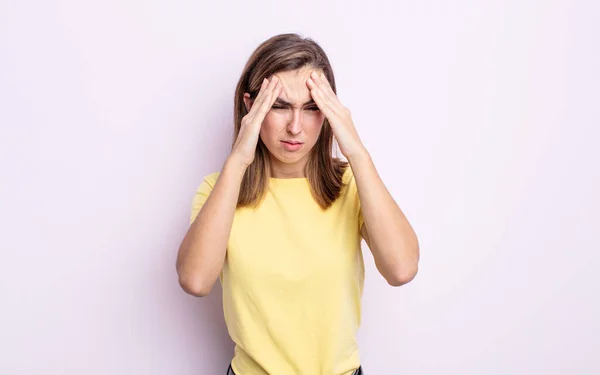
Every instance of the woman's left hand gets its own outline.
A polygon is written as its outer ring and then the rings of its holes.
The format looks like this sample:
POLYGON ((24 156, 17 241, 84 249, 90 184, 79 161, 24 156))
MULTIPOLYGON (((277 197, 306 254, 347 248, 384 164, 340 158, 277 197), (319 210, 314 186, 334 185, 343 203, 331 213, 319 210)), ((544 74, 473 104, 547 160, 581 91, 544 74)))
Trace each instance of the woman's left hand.
POLYGON ((340 150, 348 160, 355 156, 364 153, 365 148, 359 137, 352 120, 350 110, 343 106, 337 97, 324 74, 313 71, 307 81, 307 85, 310 90, 310 94, 319 108, 327 118, 332 128, 335 137, 339 145, 340 150))

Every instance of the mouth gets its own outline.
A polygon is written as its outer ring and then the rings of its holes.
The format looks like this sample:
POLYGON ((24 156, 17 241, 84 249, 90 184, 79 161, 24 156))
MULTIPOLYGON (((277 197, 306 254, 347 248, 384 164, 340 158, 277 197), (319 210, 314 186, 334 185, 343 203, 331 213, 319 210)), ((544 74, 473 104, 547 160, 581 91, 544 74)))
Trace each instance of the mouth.
POLYGON ((281 143, 284 149, 291 152, 292 151, 297 151, 301 149, 303 144, 302 142, 294 141, 281 141, 281 143))
POLYGON ((282 141, 280 142, 286 143, 292 145, 302 144, 302 142, 296 141, 282 141))

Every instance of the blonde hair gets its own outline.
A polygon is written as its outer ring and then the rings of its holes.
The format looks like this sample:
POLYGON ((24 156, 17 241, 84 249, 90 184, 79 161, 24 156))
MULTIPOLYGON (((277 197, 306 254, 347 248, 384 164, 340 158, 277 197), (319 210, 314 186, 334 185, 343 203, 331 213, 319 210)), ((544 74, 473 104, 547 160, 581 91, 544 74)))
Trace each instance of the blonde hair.
MULTIPOLYGON (((258 94, 262 81, 275 73, 300 69, 306 67, 322 70, 335 93, 337 93, 333 72, 329 61, 323 49, 315 42, 309 38, 303 38, 297 34, 287 33, 274 36, 260 44, 248 59, 236 87, 234 99, 234 131, 232 143, 232 148, 240 131, 242 118, 248 113, 242 97, 247 91, 253 100, 258 94)), ((342 178, 348 163, 332 156, 333 132, 327 119, 325 118, 318 140, 310 152, 305 171, 314 199, 324 209, 328 208, 339 196, 343 185, 342 178)), ((259 138, 253 163, 247 169, 242 180, 237 207, 254 206, 260 202, 266 193, 270 176, 269 151, 260 138, 259 138)))

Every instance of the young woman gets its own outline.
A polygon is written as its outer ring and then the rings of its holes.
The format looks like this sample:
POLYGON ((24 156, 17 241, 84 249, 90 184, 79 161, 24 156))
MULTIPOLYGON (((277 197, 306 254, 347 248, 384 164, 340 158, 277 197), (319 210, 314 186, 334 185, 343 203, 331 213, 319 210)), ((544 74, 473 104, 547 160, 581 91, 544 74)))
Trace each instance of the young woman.
POLYGON ((188 293, 197 296, 207 296, 218 277, 222 286, 224 315, 236 351, 226 374, 247 375, 338 375, 362 374, 356 336, 361 320, 361 302, 364 280, 364 265, 360 243, 363 237, 372 253, 378 270, 391 286, 401 286, 416 276, 419 253, 417 238, 405 216, 385 187, 355 129, 350 112, 338 100, 333 72, 326 54, 317 43, 294 34, 281 34, 266 40, 253 53, 245 67, 236 89, 234 101, 234 139, 231 152, 221 171, 205 176, 193 200, 190 227, 178 251, 177 270, 181 287, 188 293), (332 157, 333 137, 348 162, 332 157))

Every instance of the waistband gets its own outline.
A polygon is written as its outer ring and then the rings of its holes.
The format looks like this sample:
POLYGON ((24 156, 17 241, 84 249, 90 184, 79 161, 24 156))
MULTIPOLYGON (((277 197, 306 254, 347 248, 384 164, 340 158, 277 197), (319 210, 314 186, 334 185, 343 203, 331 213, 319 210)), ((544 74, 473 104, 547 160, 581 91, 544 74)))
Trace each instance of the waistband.
MULTIPOLYGON (((241 375, 239 374, 235 374, 235 373, 232 368, 231 363, 230 363, 228 368, 227 371, 226 375, 241 375)), ((359 366, 359 368, 355 370, 352 374, 353 375, 364 375, 362 368, 362 366, 359 366)))

